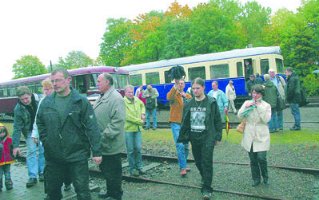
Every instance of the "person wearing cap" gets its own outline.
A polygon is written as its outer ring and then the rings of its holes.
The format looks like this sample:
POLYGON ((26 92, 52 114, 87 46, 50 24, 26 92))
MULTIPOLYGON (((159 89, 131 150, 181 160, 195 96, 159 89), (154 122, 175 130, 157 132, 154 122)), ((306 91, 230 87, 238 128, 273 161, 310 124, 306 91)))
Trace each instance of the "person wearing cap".
POLYGON ((231 79, 225 89, 227 99, 229 100, 229 111, 233 111, 236 115, 237 111, 235 107, 234 101, 236 98, 236 93, 234 85, 233 86, 233 82, 231 79))
POLYGON ((256 84, 255 75, 253 74, 251 74, 249 78, 249 79, 246 84, 248 95, 251 96, 251 91, 252 87, 256 84))
POLYGON ((3 186, 3 182, 2 178, 4 173, 5 181, 5 186, 7 190, 11 190, 13 187, 13 183, 11 179, 11 175, 10 168, 11 165, 14 161, 12 154, 12 139, 9 135, 7 128, 1 123, 0 124, 0 191, 1 191, 3 186))

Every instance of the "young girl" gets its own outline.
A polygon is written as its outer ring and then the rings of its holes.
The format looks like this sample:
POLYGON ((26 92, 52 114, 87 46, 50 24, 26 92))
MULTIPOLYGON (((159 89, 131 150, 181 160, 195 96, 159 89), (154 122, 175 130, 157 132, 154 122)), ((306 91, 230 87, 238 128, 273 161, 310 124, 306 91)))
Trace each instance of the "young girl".
POLYGON ((0 162, 0 190, 1 192, 3 183, 2 178, 4 173, 5 179, 5 185, 7 190, 11 190, 13 187, 13 185, 10 174, 10 164, 14 162, 12 154, 12 137, 11 139, 6 128, 1 122, 0 125, 0 153, 1 157, 0 162))

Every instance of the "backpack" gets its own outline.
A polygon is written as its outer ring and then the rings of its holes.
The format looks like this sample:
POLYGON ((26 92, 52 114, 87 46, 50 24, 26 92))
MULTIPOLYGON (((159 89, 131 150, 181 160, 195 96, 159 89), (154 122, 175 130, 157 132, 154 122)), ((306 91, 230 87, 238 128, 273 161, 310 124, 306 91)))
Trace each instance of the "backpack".
POLYGON ((302 85, 304 84, 300 84, 300 98, 299 107, 301 107, 307 105, 309 102, 307 100, 306 88, 302 85))
POLYGON ((157 99, 153 98, 150 97, 146 99, 146 109, 149 110, 153 110, 156 106, 156 100, 157 99))

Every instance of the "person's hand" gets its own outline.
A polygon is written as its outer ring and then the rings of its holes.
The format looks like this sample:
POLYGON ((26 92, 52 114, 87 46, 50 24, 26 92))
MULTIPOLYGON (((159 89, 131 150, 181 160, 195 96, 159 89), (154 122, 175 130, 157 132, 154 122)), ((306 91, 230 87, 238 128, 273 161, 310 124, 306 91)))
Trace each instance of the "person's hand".
POLYGON ((247 102, 245 107, 247 108, 251 106, 255 105, 255 102, 250 101, 248 102, 247 102))
POLYGON ((144 122, 145 120, 145 116, 144 112, 141 116, 142 121, 144 122))
POLYGON ((36 144, 38 144, 39 141, 38 138, 32 137, 33 142, 36 144))
POLYGON ((224 113, 227 114, 228 112, 228 108, 224 108, 224 113))
POLYGON ((17 147, 18 148, 14 148, 13 151, 13 156, 16 157, 18 155, 20 155, 20 149, 17 147))
POLYGON ((92 157, 92 159, 97 165, 101 164, 102 160, 102 156, 98 156, 100 157, 92 157))

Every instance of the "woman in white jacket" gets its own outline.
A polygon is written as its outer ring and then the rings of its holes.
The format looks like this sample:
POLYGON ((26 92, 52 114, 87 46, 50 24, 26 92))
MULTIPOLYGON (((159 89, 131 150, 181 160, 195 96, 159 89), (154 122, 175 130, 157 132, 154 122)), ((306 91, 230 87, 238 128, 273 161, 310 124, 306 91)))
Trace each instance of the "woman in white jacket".
POLYGON ((226 96, 229 101, 229 109, 227 110, 232 111, 233 111, 236 115, 237 111, 235 107, 234 101, 236 98, 236 92, 234 87, 233 82, 234 81, 230 80, 228 85, 226 87, 226 96))
POLYGON ((254 187, 260 184, 262 175, 263 179, 263 183, 268 186, 268 178, 267 159, 266 155, 270 147, 270 135, 268 125, 267 123, 270 121, 271 115, 271 106, 266 102, 262 100, 264 89, 260 84, 253 86, 252 91, 252 100, 248 100, 244 102, 244 103, 238 112, 239 119, 246 121, 246 125, 244 131, 243 138, 241 144, 248 153, 250 159, 250 163, 253 182, 252 185, 254 187))

